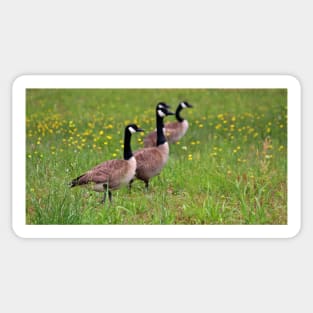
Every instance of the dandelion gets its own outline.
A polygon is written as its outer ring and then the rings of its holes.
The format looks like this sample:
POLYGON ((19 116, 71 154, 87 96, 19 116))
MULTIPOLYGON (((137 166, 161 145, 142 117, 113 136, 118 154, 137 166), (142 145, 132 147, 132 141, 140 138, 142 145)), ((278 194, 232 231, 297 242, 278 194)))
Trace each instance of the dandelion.
POLYGON ((188 156, 188 160, 191 161, 192 159, 192 154, 189 154, 188 156))
POLYGON ((187 150, 187 146, 183 146, 181 147, 183 150, 187 150))
POLYGON ((99 133, 100 137, 101 136, 104 134, 103 130, 100 130, 99 133))
POLYGON ((281 145, 278 150, 280 151, 284 150, 284 146, 282 145, 281 145))
POLYGON ((112 138, 112 136, 108 135, 105 137, 109 140, 113 139, 112 138))
POLYGON ((220 129, 222 126, 222 124, 218 124, 214 127, 217 129, 220 129))
POLYGON ((115 157, 118 155, 116 153, 112 153, 112 156, 115 157))

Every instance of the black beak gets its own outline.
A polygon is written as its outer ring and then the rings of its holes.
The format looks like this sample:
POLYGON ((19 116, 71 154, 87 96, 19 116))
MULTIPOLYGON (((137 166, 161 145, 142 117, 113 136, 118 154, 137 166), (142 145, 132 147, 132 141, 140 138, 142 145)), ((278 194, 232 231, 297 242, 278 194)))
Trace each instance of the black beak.
POLYGON ((140 128, 136 128, 138 129, 135 131, 140 132, 144 132, 144 130, 140 128))
POLYGON ((167 111, 166 115, 174 115, 176 114, 170 111, 167 111))
POLYGON ((189 108, 193 108, 193 105, 189 104, 188 105, 189 108))

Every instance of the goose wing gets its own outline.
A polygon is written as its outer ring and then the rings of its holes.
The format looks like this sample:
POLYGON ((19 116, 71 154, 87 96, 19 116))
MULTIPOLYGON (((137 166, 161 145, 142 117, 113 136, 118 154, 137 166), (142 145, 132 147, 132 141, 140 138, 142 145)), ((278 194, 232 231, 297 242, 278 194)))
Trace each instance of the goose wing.
POLYGON ((162 169, 164 165, 164 159, 161 154, 157 147, 153 147, 151 148, 147 148, 141 149, 134 153, 137 163, 136 176, 145 179, 152 177, 158 174, 162 169))
POLYGON ((108 184, 109 188, 113 189, 118 187, 122 178, 124 177, 126 172, 127 172, 128 166, 127 162, 124 160, 111 160, 102 163, 80 176, 72 181, 72 187, 79 185, 83 185, 91 183, 100 184, 108 184))

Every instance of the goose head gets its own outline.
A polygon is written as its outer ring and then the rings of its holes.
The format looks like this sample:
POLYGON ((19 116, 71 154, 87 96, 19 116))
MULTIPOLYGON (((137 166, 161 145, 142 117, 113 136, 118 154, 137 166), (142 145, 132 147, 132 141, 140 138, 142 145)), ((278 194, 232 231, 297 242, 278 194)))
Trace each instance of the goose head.
POLYGON ((170 115, 174 115, 176 114, 170 111, 169 110, 169 109, 165 107, 161 107, 160 108, 159 103, 156 108, 157 116, 162 117, 160 118, 164 118, 166 116, 170 115))
POLYGON ((179 103, 179 106, 182 108, 192 108, 193 106, 189 103, 187 101, 183 101, 179 103))
POLYGON ((130 124, 126 126, 126 131, 127 131, 131 134, 138 132, 143 132, 144 130, 140 128, 135 124, 130 124))

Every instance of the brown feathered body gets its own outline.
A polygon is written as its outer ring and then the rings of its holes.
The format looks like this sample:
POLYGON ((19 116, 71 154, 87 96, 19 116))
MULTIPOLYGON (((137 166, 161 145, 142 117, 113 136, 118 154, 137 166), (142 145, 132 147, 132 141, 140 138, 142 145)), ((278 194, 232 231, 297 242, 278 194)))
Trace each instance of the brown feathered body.
POLYGON ((147 182, 151 178, 159 174, 167 162, 169 154, 169 147, 167 142, 156 147, 143 148, 139 150, 134 153, 137 163, 137 168, 135 176, 139 179, 147 182))
MULTIPOLYGON (((187 120, 183 120, 182 122, 177 121, 175 122, 166 123, 164 129, 163 127, 163 131, 165 135, 168 142, 169 143, 174 143, 181 139, 186 133, 188 129, 189 125, 187 120)), ((144 143, 144 147, 154 147, 156 146, 157 138, 157 131, 155 130, 147 135, 144 139, 143 141, 144 143)))
POLYGON ((71 187, 78 186, 89 186, 95 191, 99 192, 103 192, 108 189, 112 190, 117 189, 124 185, 126 185, 134 178, 136 169, 136 160, 133 156, 128 160, 110 160, 102 163, 73 180, 71 187))

